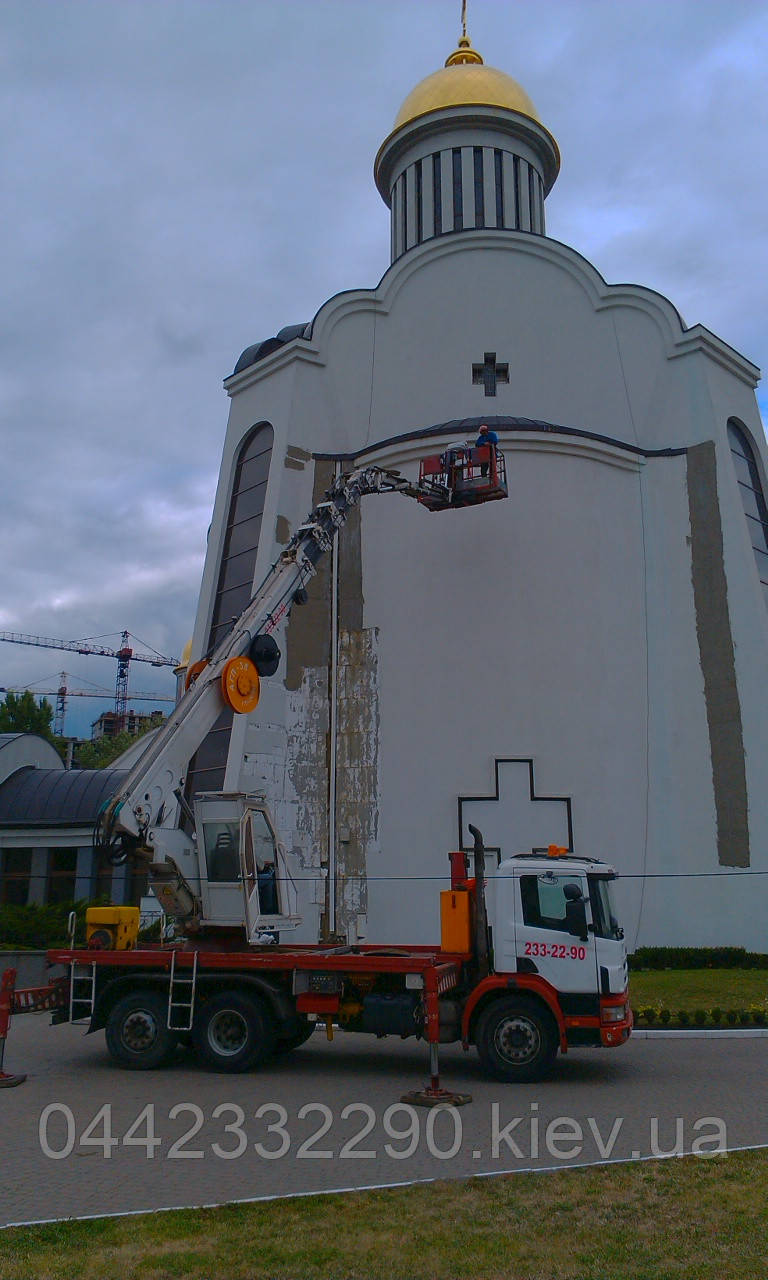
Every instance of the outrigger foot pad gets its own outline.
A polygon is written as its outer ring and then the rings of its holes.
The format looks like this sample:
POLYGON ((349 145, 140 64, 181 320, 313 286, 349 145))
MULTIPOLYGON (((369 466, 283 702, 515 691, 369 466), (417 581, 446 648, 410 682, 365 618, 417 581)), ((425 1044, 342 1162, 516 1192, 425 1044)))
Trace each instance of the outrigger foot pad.
POLYGON ((27 1078, 26 1074, 17 1075, 0 1072, 0 1088, 7 1088, 14 1087, 23 1083, 27 1078))
POLYGON ((455 1092, 441 1088, 426 1087, 421 1090, 414 1090, 402 1095, 400 1100, 402 1103, 416 1106, 431 1107, 446 1105, 458 1107, 472 1102, 472 1094, 455 1092))

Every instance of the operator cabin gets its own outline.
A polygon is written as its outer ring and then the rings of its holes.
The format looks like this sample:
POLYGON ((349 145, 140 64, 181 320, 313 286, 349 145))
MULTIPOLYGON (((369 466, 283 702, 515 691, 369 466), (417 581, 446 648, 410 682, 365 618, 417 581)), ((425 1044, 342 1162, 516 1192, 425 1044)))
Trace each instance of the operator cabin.
POLYGON ((368 461, 416 477, 420 460, 490 424, 506 459, 510 499, 462 511, 434 512, 394 495, 366 498, 280 635, 282 662, 250 716, 223 715, 192 761, 187 789, 262 792, 272 806, 301 891, 302 936, 433 942, 440 934, 432 881, 445 879, 445 849, 471 846, 470 821, 503 856, 556 843, 616 864, 629 948, 639 944, 741 944, 764 951, 764 922, 750 874, 768 870, 768 681, 768 525, 765 445, 754 393, 759 370, 700 324, 687 328, 671 301, 639 285, 609 285, 579 252, 545 233, 545 203, 561 164, 557 143, 524 90, 506 72, 488 66, 464 35, 454 53, 406 97, 375 160, 375 182, 391 214, 391 262, 376 289, 341 288, 308 323, 289 326, 244 350, 225 384, 231 407, 190 659, 209 653, 334 474, 368 461))

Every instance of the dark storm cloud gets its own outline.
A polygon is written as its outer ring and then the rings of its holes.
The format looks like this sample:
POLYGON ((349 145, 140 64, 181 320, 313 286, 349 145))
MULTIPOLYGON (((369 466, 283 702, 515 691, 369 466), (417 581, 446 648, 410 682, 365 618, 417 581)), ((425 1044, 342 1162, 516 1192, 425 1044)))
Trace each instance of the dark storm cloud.
MULTIPOLYGON (((190 635, 227 411, 221 383, 244 346, 312 315, 327 297, 344 288, 374 285, 388 264, 388 216, 370 177, 374 155, 407 91, 443 61, 458 33, 459 0, 220 0, 202 5, 188 0, 4 0, 0 74, 2 202, 0 346, 4 555, 0 584, 0 627, 72 638, 128 628, 164 652, 178 653, 190 635)), ((548 203, 548 232, 583 252, 609 280, 646 283, 670 297, 690 324, 702 321, 759 364, 768 346, 762 294, 768 266, 762 184, 766 130, 763 70, 768 50, 768 12, 755 3, 470 0, 470 32, 486 59, 520 79, 562 147, 563 170, 548 203)), ((0 684, 25 683, 65 662, 54 652, 0 644, 0 684)), ((110 664, 67 658, 67 669, 110 686, 110 664)), ((132 678, 135 687, 150 688, 161 677, 148 666, 132 678)))

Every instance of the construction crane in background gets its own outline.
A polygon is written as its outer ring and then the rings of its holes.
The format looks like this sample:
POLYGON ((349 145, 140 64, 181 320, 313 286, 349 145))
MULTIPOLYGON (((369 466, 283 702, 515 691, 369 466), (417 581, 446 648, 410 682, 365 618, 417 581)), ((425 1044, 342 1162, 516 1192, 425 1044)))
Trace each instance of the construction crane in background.
MULTIPOLYGON (((90 689, 72 689, 68 684, 70 677, 65 671, 58 674, 58 684, 56 688, 38 688, 39 681, 24 687, 10 687, 0 686, 0 694, 11 693, 18 694, 30 692, 35 696, 51 695, 56 697, 53 726, 53 734, 63 736, 67 699, 72 696, 96 699, 111 699, 115 696, 111 691, 94 686, 90 689)), ((131 698, 138 701, 146 701, 175 703, 175 697, 146 692, 132 691, 131 698)))
POLYGON ((86 640, 66 641, 54 638, 4 631, 0 631, 0 641, 68 651, 80 654, 109 657, 117 660, 117 671, 115 689, 115 713, 119 728, 125 721, 127 709, 129 672, 131 662, 144 662, 156 667, 168 666, 173 668, 180 664, 177 658, 164 656, 156 652, 140 652, 131 647, 130 641, 138 639, 126 630, 122 632, 119 650, 91 643, 86 640))

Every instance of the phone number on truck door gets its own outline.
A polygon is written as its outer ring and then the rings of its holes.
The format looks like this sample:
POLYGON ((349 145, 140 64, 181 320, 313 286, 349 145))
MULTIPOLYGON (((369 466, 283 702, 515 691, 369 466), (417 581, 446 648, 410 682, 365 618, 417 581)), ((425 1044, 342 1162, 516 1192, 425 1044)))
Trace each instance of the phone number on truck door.
POLYGON ((586 960, 586 947, 574 945, 538 942, 526 942, 525 947, 525 955, 563 959, 586 960))

